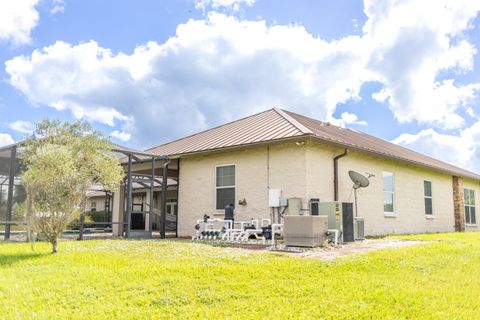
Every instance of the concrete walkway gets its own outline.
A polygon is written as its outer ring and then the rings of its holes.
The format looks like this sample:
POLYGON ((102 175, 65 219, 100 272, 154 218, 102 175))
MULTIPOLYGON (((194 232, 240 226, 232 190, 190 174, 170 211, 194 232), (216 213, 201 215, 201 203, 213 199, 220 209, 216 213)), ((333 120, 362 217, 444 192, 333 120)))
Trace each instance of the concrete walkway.
POLYGON ((406 247, 425 243, 425 241, 409 240, 383 239, 366 239, 368 240, 359 241, 334 247, 334 246, 321 247, 306 251, 297 253, 290 253, 296 257, 309 258, 330 261, 340 257, 358 253, 365 253, 367 252, 385 249, 406 247))

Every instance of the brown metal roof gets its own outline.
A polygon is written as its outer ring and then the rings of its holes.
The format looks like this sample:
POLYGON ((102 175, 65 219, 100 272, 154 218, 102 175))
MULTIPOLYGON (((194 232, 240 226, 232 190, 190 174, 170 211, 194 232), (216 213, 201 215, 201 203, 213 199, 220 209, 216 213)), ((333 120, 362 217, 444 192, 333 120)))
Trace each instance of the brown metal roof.
POLYGON ((158 155, 166 155, 171 156, 210 150, 215 150, 224 148, 251 144, 300 136, 306 134, 300 128, 294 125, 283 115, 281 110, 275 109, 271 109, 266 111, 216 127, 211 129, 146 150, 150 153, 158 155))
POLYGON ((480 180, 480 175, 471 172, 378 138, 359 131, 342 128, 288 111, 275 108, 238 120, 146 150, 150 153, 166 156, 179 156, 187 154, 212 151, 227 148, 243 146, 259 143, 298 137, 309 137, 333 144, 337 146, 345 147, 392 159, 398 160, 418 166, 425 167, 455 175, 480 180))

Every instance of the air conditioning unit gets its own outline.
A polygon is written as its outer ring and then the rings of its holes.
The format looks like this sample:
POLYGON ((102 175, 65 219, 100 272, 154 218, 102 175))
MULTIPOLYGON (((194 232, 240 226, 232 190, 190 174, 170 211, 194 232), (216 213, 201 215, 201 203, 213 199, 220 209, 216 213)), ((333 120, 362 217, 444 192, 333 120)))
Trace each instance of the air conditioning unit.
POLYGON ((356 229, 355 227, 356 232, 355 239, 358 240, 363 240, 365 239, 364 224, 364 218, 362 217, 356 217, 355 220, 356 229))
POLYGON ((339 239, 343 242, 351 242, 355 241, 354 228, 353 203, 341 202, 321 202, 319 205, 319 214, 322 215, 328 216, 328 229, 335 229, 340 231, 343 236, 339 239))
POLYGON ((286 215, 284 218, 284 242, 286 246, 311 247, 319 246, 324 244, 326 240, 326 235, 328 228, 328 217, 324 216, 316 216, 306 215, 302 216, 296 215, 286 215))

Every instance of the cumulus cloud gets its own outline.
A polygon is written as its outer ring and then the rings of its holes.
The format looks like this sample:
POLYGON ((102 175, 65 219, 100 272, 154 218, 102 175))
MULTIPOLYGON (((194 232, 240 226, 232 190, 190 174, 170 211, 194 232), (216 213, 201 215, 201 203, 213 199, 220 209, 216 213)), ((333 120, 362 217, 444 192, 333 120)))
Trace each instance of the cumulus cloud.
POLYGON ((195 0, 195 8, 204 11, 204 12, 209 9, 217 10, 220 9, 230 9, 234 11, 239 11, 242 5, 251 6, 255 3, 256 0, 195 0))
POLYGON ((471 126, 461 130, 459 134, 450 134, 440 133, 433 129, 429 129, 423 130, 415 134, 404 133, 391 142, 399 144, 412 149, 417 150, 436 158, 441 159, 455 165, 469 169, 475 172, 480 172, 480 121, 471 126))
MULTIPOLYGON (((23 93, 33 105, 46 105, 61 110, 70 110, 75 117, 83 117, 112 126, 119 125, 137 146, 151 145, 274 106, 281 107, 322 119, 332 119, 338 104, 360 99, 360 87, 367 82, 378 82, 384 87, 372 97, 387 104, 398 121, 428 123, 443 129, 460 128, 466 123, 461 114, 466 114, 476 99, 480 88, 478 83, 459 83, 447 77, 438 77, 441 72, 471 72, 476 49, 462 33, 467 30, 480 9, 480 2, 465 0, 400 1, 390 0, 365 0, 365 13, 368 19, 360 34, 327 41, 311 34, 301 25, 267 25, 265 21, 247 21, 217 13, 209 13, 204 19, 192 20, 178 26, 176 34, 164 43, 149 42, 136 48, 131 54, 115 53, 93 41, 77 44, 59 42, 35 51, 30 55, 16 57, 5 63, 10 83, 23 93)), ((248 5, 254 1, 213 0, 196 2, 206 3, 210 7, 240 3, 248 5)), ((353 114, 344 113, 339 120, 344 124, 365 124, 353 114)))
POLYGON ((33 132, 35 129, 35 125, 32 123, 28 121, 25 121, 19 120, 9 124, 9 127, 13 130, 17 132, 22 133, 24 134, 33 132))
POLYGON ((125 126, 124 130, 137 139, 137 144, 149 145, 184 134, 190 133, 243 115, 275 106, 289 108, 295 107, 296 111, 326 119, 334 112, 336 104, 358 97, 363 75, 359 70, 362 64, 361 50, 351 50, 360 40, 354 36, 333 43, 329 43, 311 35, 301 26, 267 26, 264 21, 243 21, 214 12, 204 20, 191 20, 178 27, 176 35, 163 44, 151 42, 136 48, 132 54, 114 53, 93 41, 76 45, 58 42, 48 47, 35 51, 29 56, 20 56, 6 62, 6 70, 10 77, 10 83, 22 92, 33 105, 47 105, 60 110, 68 109, 77 117, 83 117, 110 125, 121 122, 125 126))
POLYGON ((50 13, 52 14, 63 13, 65 10, 65 5, 64 0, 51 0, 51 6, 50 13))
POLYGON ((130 134, 122 131, 115 130, 111 132, 110 135, 112 137, 125 142, 130 140, 131 136, 130 134))
POLYGON ((26 0, 16 1, 2 0, 0 3, 0 41, 10 42, 14 45, 20 45, 27 44, 31 42, 30 34, 32 29, 38 24, 39 14, 35 7, 38 4, 39 0, 26 0))
POLYGON ((333 117, 327 120, 333 124, 342 127, 346 127, 352 125, 354 125, 365 126, 369 124, 365 121, 361 120, 359 120, 357 115, 349 112, 343 112, 340 117, 340 119, 334 118, 333 117))
POLYGON ((13 144, 14 142, 13 137, 12 139, 11 135, 4 133, 0 133, 0 147, 7 145, 13 144))
POLYGON ((384 88, 372 96, 375 100, 387 103, 399 122, 417 121, 421 123, 430 123, 445 129, 458 128, 464 126, 464 119, 457 113, 460 108, 468 108, 475 100, 480 84, 456 84, 453 79, 438 80, 439 73, 446 71, 466 72, 472 70, 476 48, 463 37, 463 32, 468 29, 480 10, 480 2, 465 0, 417 1, 413 0, 395 1, 365 0, 365 10, 368 19, 363 28, 364 40, 369 42, 371 50, 367 68, 373 72, 384 88))

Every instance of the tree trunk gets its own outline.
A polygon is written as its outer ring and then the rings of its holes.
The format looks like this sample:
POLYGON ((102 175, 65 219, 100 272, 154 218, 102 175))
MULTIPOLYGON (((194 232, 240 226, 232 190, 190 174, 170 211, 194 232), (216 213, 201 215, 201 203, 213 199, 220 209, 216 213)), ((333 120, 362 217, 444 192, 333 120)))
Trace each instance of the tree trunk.
POLYGON ((57 239, 55 239, 51 242, 52 246, 52 253, 57 253, 58 251, 58 243, 57 239))

